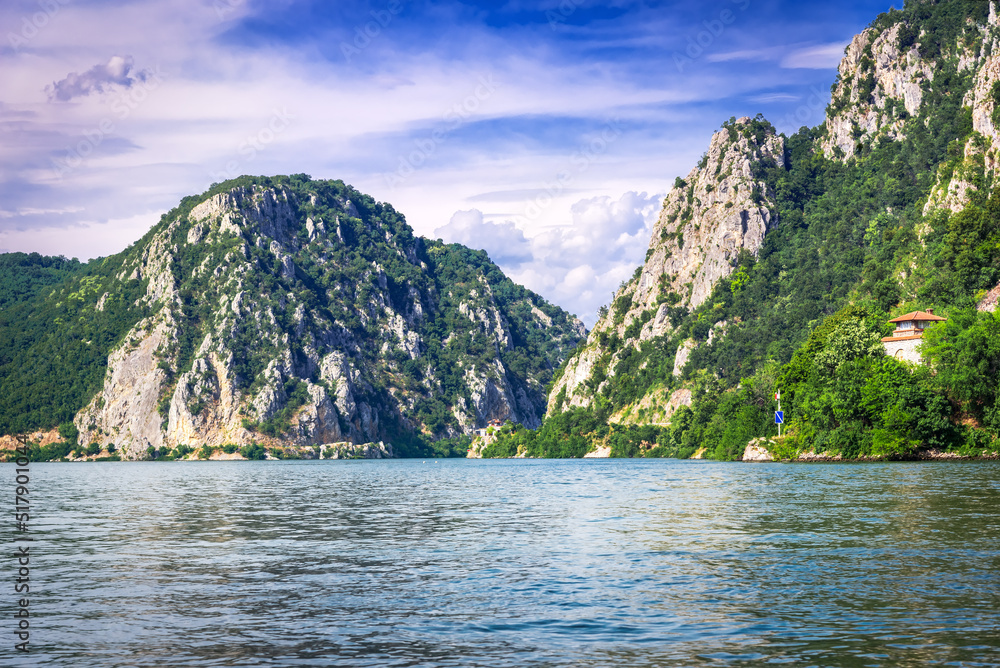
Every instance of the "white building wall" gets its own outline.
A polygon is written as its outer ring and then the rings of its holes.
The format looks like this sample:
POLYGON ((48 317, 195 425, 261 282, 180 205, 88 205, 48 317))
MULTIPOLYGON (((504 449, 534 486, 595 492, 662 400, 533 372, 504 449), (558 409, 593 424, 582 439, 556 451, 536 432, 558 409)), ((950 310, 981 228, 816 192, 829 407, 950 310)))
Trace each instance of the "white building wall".
POLYGON ((922 358, 917 348, 923 339, 915 339, 884 341, 886 354, 900 360, 918 364, 922 363, 922 358))

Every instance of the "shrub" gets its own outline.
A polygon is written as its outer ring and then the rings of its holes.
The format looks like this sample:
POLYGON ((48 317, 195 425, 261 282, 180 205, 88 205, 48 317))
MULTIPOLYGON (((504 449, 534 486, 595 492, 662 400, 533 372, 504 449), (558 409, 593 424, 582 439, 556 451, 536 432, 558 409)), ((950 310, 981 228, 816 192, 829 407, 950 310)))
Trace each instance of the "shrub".
POLYGON ((266 450, 260 445, 255 443, 243 447, 239 449, 240 454, 245 458, 249 460, 264 460, 266 457, 266 450))
POLYGON ((77 427, 71 422, 64 422, 59 425, 58 431, 61 437, 67 442, 76 443, 79 433, 77 427))

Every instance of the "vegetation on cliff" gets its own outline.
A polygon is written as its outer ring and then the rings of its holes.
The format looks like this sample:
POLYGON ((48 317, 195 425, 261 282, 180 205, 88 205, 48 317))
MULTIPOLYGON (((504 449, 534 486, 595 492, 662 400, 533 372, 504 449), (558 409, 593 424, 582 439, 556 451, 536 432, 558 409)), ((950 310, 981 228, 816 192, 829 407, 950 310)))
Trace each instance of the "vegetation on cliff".
MULTIPOLYGON (((996 154, 971 91, 990 73, 1000 30, 988 21, 988 4, 957 1, 909 2, 904 10, 882 14, 852 46, 861 49, 857 69, 837 81, 826 125, 800 130, 784 140, 784 163, 759 158, 750 168, 775 221, 758 250, 746 249, 734 258, 708 298, 689 310, 680 295, 661 289, 657 311, 626 315, 645 269, 624 285, 591 336, 565 367, 575 372, 590 367, 577 398, 563 385, 552 395, 547 423, 535 433, 509 426, 486 454, 528 453, 534 456, 576 456, 598 445, 612 445, 612 456, 690 456, 703 447, 706 458, 738 459, 750 438, 775 435, 773 393, 780 389, 789 424, 784 451, 819 450, 847 457, 904 457, 923 447, 981 453, 998 435, 995 381, 996 355, 987 336, 997 325, 993 314, 976 312, 977 301, 1000 280, 1000 192, 993 193, 996 154), (947 325, 929 333, 925 344, 928 367, 913 367, 886 357, 879 341, 891 316, 926 307, 950 318, 947 325), (870 47, 888 36, 899 40, 887 51, 916 50, 908 58, 925 59, 932 76, 918 78, 921 103, 912 115, 885 89, 870 47), (851 157, 827 142, 834 122, 854 118, 851 157), (691 392, 691 403, 668 411, 649 398, 668 395, 682 388, 691 392), (670 322, 657 337, 642 334, 663 314, 670 322)), ((730 121, 722 128, 731 134, 753 126, 761 137, 775 132, 760 116, 751 123, 730 121)), ((653 236, 649 259, 662 241, 653 236)), ((675 186, 688 189, 692 175, 675 186)))
POLYGON ((75 421, 81 446, 115 444, 122 457, 139 458, 185 446, 287 442, 301 446, 346 440, 358 443, 387 440, 399 454, 427 455, 438 440, 451 455, 463 444, 448 440, 492 418, 540 424, 546 383, 585 332, 578 320, 507 278, 484 252, 416 237, 399 213, 342 183, 297 176, 244 177, 216 185, 200 196, 186 198, 139 241, 118 255, 81 264, 54 259, 5 256, 0 270, 27 262, 37 269, 5 287, 0 315, 0 433, 16 433, 75 421))

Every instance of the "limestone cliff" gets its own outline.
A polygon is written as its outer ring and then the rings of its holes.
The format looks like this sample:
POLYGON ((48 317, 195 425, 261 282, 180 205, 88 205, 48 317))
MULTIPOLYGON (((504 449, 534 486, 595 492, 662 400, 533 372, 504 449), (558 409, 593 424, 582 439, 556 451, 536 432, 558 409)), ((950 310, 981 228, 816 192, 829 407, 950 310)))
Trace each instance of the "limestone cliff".
MULTIPOLYGON (((417 238, 397 213, 338 182, 246 178, 217 187, 201 198, 188 198, 129 252, 113 280, 141 280, 146 287, 138 302, 149 314, 132 327, 108 357, 103 386, 76 418, 81 443, 115 444, 124 457, 145 458, 148 448, 278 442, 295 446, 386 441, 404 452, 413 439, 459 435, 496 419, 538 426, 545 406, 544 385, 580 338, 582 326, 576 319, 505 278, 483 253, 417 238)), ((98 318, 104 295, 91 306, 98 318)))
MULTIPOLYGON (((683 179, 677 178, 654 228, 645 262, 631 279, 619 289, 611 306, 596 324, 586 343, 569 361, 549 394, 549 410, 565 406, 589 406, 601 385, 594 382, 596 371, 612 377, 618 359, 643 343, 664 336, 672 329, 669 315, 672 308, 695 309, 707 300, 718 281, 732 274, 742 253, 757 256, 767 232, 778 223, 770 205, 774 197, 763 177, 764 169, 785 167, 785 140, 765 121, 746 117, 731 120, 713 136, 703 160, 683 179)), ((668 398, 663 406, 676 408, 686 402, 668 398)), ((689 352, 690 344, 682 344, 682 352, 689 352)), ((669 418, 669 408, 660 418, 669 418)))
POLYGON ((911 43, 900 45, 900 32, 906 25, 896 24, 884 30, 869 28, 856 35, 848 47, 840 64, 837 80, 832 89, 832 99, 827 112, 826 128, 827 134, 820 145, 830 157, 851 158, 862 140, 884 135, 894 139, 899 137, 906 117, 918 115, 923 101, 925 82, 933 80, 934 64, 921 59, 917 45, 911 43))
POLYGON ((880 17, 851 41, 841 62, 824 126, 825 135, 819 145, 828 157, 847 161, 869 145, 881 140, 904 141, 908 119, 918 118, 929 133, 940 132, 931 125, 939 105, 958 95, 971 120, 970 135, 950 151, 951 160, 939 166, 935 182, 924 207, 925 215, 938 208, 956 212, 967 206, 974 191, 991 187, 1000 159, 997 143, 1000 120, 1000 19, 993 1, 946 30, 927 20, 947 21, 933 12, 891 12, 880 17))

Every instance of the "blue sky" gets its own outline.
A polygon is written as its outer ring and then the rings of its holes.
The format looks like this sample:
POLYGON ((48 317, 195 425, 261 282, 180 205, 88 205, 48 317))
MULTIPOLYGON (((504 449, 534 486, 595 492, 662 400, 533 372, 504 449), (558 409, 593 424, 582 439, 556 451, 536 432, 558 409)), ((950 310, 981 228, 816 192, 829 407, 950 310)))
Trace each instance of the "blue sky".
POLYGON ((882 2, 812 2, 725 0, 701 3, 561 0, 490 2, 251 0, 6 0, 0 13, 0 248, 88 258, 118 252, 134 241, 181 199, 229 176, 307 172, 317 178, 339 178, 402 211, 418 233, 485 248, 509 275, 592 324, 597 309, 643 259, 652 224, 674 176, 688 173, 724 119, 761 112, 783 132, 820 123, 844 45, 890 4, 882 2))

